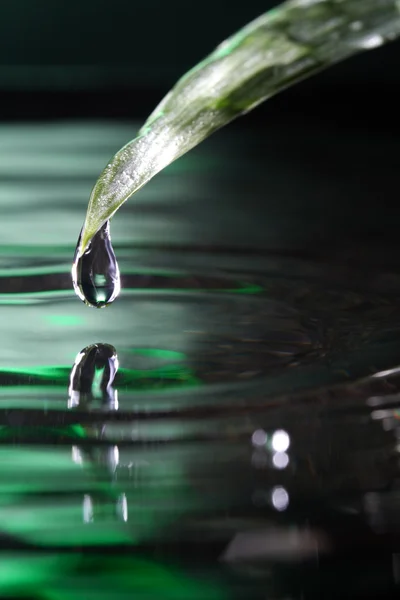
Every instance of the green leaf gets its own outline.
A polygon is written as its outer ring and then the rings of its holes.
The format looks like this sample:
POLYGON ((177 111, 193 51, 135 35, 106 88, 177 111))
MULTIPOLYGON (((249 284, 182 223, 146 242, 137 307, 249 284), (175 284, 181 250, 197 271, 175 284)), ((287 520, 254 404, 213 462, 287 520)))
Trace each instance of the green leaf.
POLYGON ((112 159, 101 174, 92 191, 82 234, 79 255, 83 254, 92 238, 106 221, 116 212, 123 203, 165 167, 197 145, 215 131, 268 98, 298 81, 356 53, 382 45, 400 35, 400 0, 292 0, 265 14, 249 24, 224 42, 209 56, 181 78, 148 118, 135 139, 122 148, 112 159))

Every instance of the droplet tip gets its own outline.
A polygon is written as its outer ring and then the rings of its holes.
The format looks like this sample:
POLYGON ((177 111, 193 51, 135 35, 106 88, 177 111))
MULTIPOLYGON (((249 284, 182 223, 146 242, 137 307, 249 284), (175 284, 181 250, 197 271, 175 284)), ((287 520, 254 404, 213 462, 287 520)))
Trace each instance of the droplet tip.
POLYGON ((93 303, 89 302, 86 298, 82 300, 85 304, 87 306, 90 308, 94 308, 98 309, 107 308, 113 301, 106 302, 102 301, 101 301, 97 303, 93 303))

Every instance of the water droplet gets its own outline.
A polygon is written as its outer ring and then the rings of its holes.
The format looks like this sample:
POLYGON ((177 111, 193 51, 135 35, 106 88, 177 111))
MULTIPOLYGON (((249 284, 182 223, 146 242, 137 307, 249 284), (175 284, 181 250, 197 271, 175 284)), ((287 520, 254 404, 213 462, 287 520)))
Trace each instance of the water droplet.
POLYGON ((79 238, 72 268, 72 277, 74 289, 79 298, 89 306, 98 308, 102 308, 113 302, 120 292, 120 275, 118 265, 111 242, 109 221, 108 220, 93 238, 88 248, 80 258, 77 258, 82 232, 79 238))

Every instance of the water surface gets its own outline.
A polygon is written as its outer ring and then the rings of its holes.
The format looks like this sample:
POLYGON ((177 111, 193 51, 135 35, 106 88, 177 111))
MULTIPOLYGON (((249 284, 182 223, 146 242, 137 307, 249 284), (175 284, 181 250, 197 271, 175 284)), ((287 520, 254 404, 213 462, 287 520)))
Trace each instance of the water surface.
MULTIPOLYGON (((70 273, 75 244, 92 184, 108 159, 135 130, 135 123, 68 123, 0 126, 0 199, 2 214, 0 257, 0 366, 1 596, 50 599, 127 598, 340 598, 395 594, 400 575, 399 551, 400 279, 395 261, 383 259, 360 234, 369 214, 350 219, 357 211, 346 202, 328 202, 341 188, 350 197, 356 186, 343 160, 331 175, 325 165, 311 175, 272 130, 274 151, 259 153, 249 132, 235 145, 235 131, 213 139, 162 173, 118 213, 111 226, 121 273, 122 293, 113 305, 103 310, 89 309, 73 293, 70 273), (113 345, 120 365, 105 394, 99 367, 93 371, 93 393, 71 396, 71 371, 80 351, 94 343, 113 345), (320 189, 325 189, 325 208, 321 207, 320 189)), ((364 159, 373 156, 372 146, 365 146, 364 159)), ((349 153, 364 144, 352 139, 349 153)))

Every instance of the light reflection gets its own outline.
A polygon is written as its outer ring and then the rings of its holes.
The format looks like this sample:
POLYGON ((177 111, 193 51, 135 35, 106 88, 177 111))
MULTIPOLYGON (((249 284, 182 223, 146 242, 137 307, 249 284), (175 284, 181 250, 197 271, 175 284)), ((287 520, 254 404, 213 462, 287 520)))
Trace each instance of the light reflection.
POLYGON ((275 452, 286 452, 290 445, 290 439, 289 435, 286 431, 282 430, 276 430, 273 435, 272 440, 272 447, 275 452))
POLYGON ((118 499, 118 504, 117 508, 118 512, 118 516, 125 522, 129 521, 128 520, 128 509, 127 498, 125 493, 122 493, 118 499))
POLYGON ((236 533, 221 556, 221 560, 225 562, 254 561, 277 561, 281 562, 307 560, 317 557, 321 554, 326 554, 329 550, 329 539, 317 530, 292 526, 286 526, 280 527, 270 526, 253 530, 249 529, 236 533))
POLYGON ((287 453, 285 452, 276 452, 273 456, 272 461, 275 468, 280 470, 284 469, 288 466, 289 462, 289 457, 287 453))
POLYGON ((113 452, 114 454, 114 461, 117 466, 119 463, 119 451, 118 446, 114 446, 113 452))
POLYGON ((67 405, 68 409, 72 409, 77 407, 78 406, 79 406, 80 395, 79 393, 75 391, 71 391, 68 398, 67 405))
POLYGON ((372 375, 372 377, 378 378, 379 377, 385 377, 396 374, 400 374, 400 366, 391 369, 378 372, 372 375))
POLYGON ((350 29, 354 31, 360 31, 363 27, 363 25, 361 21, 355 21, 350 24, 350 29))
POLYGON ((272 436, 263 429, 258 429, 253 432, 251 440, 254 448, 251 458, 251 466, 257 469, 263 469, 269 467, 282 470, 286 468, 290 461, 287 451, 290 445, 290 436, 284 429, 278 429, 273 432, 272 436))
POLYGON ((68 408, 70 409, 75 407, 79 405, 80 393, 73 388, 73 382, 75 381, 76 373, 84 356, 84 351, 79 352, 75 359, 75 361, 71 371, 70 378, 70 384, 68 390, 68 408))
POLYGON ((372 420, 382 420, 386 418, 389 418, 393 416, 393 411, 392 409, 388 409, 384 410, 385 409, 382 409, 378 410, 372 411, 371 416, 372 420))
POLYGON ((100 468, 104 482, 109 482, 109 493, 104 496, 84 494, 83 499, 83 522, 90 523, 94 521, 94 505, 97 501, 101 509, 98 516, 98 520, 108 519, 112 515, 118 519, 126 522, 128 519, 128 505, 127 496, 125 492, 121 490, 118 481, 118 468, 120 464, 119 446, 110 446, 99 452, 92 453, 78 447, 72 446, 72 457, 75 463, 85 465, 87 469, 93 468, 98 472, 100 468), (117 492, 118 496, 114 496, 116 487, 120 489, 117 492))
POLYGON ((109 406, 110 410, 118 411, 119 407, 118 395, 118 391, 113 387, 112 386, 110 387, 109 406))
POLYGON ((277 486, 273 488, 271 495, 272 504, 276 510, 281 512, 286 510, 289 504, 289 495, 285 488, 281 486, 277 486))
MULTIPOLYGON (((115 348, 111 345, 98 343, 85 347, 77 356, 70 375, 69 396, 68 407, 86 407, 97 395, 101 397, 108 410, 118 410, 118 395, 112 384, 119 367, 119 363, 115 348)), ((97 472, 100 467, 104 480, 109 482, 111 488, 118 484, 118 468, 120 464, 120 451, 118 445, 106 445, 93 452, 83 447, 73 445, 71 449, 72 461, 76 464, 94 468, 97 472)), ((94 500, 104 508, 105 503, 111 508, 113 516, 125 522, 128 520, 128 505, 126 493, 121 490, 116 498, 113 491, 108 498, 96 495, 94 500)), ((94 503, 92 495, 87 494, 83 495, 83 522, 88 523, 94 522, 94 503)), ((95 425, 99 441, 104 437, 105 424, 95 425)), ((106 513, 110 510, 106 507, 106 513)))
POLYGON ((252 442, 253 446, 260 447, 265 446, 267 442, 268 438, 267 433, 262 429, 258 429, 253 432, 252 437, 252 442))
POLYGON ((82 454, 80 448, 76 446, 72 446, 72 459, 75 464, 83 465, 83 459, 82 454))
POLYGON ((396 436, 400 426, 400 409, 396 408, 390 409, 381 409, 375 410, 371 412, 371 419, 375 421, 380 421, 384 431, 393 431, 396 436))
POLYGON ((119 463, 119 450, 118 446, 113 446, 115 447, 110 447, 107 454, 107 458, 106 460, 108 465, 111 472, 111 473, 115 472, 116 469, 119 463))
POLYGON ((384 43, 384 39, 381 35, 377 34, 371 34, 370 36, 364 37, 360 39, 357 45, 361 48, 364 49, 372 49, 376 48, 380 46, 384 43))
POLYGON ((85 523, 89 523, 93 522, 93 505, 92 500, 90 495, 86 494, 84 495, 83 506, 83 519, 85 523))
POLYGON ((388 394, 381 396, 372 396, 367 399, 367 405, 372 408, 375 408, 384 405, 390 405, 392 404, 396 406, 400 405, 400 394, 396 393, 392 394, 388 394))
POLYGON ((369 406, 372 407, 376 407, 382 404, 385 404, 385 397, 377 396, 372 396, 368 398, 366 402, 368 407, 369 406))

